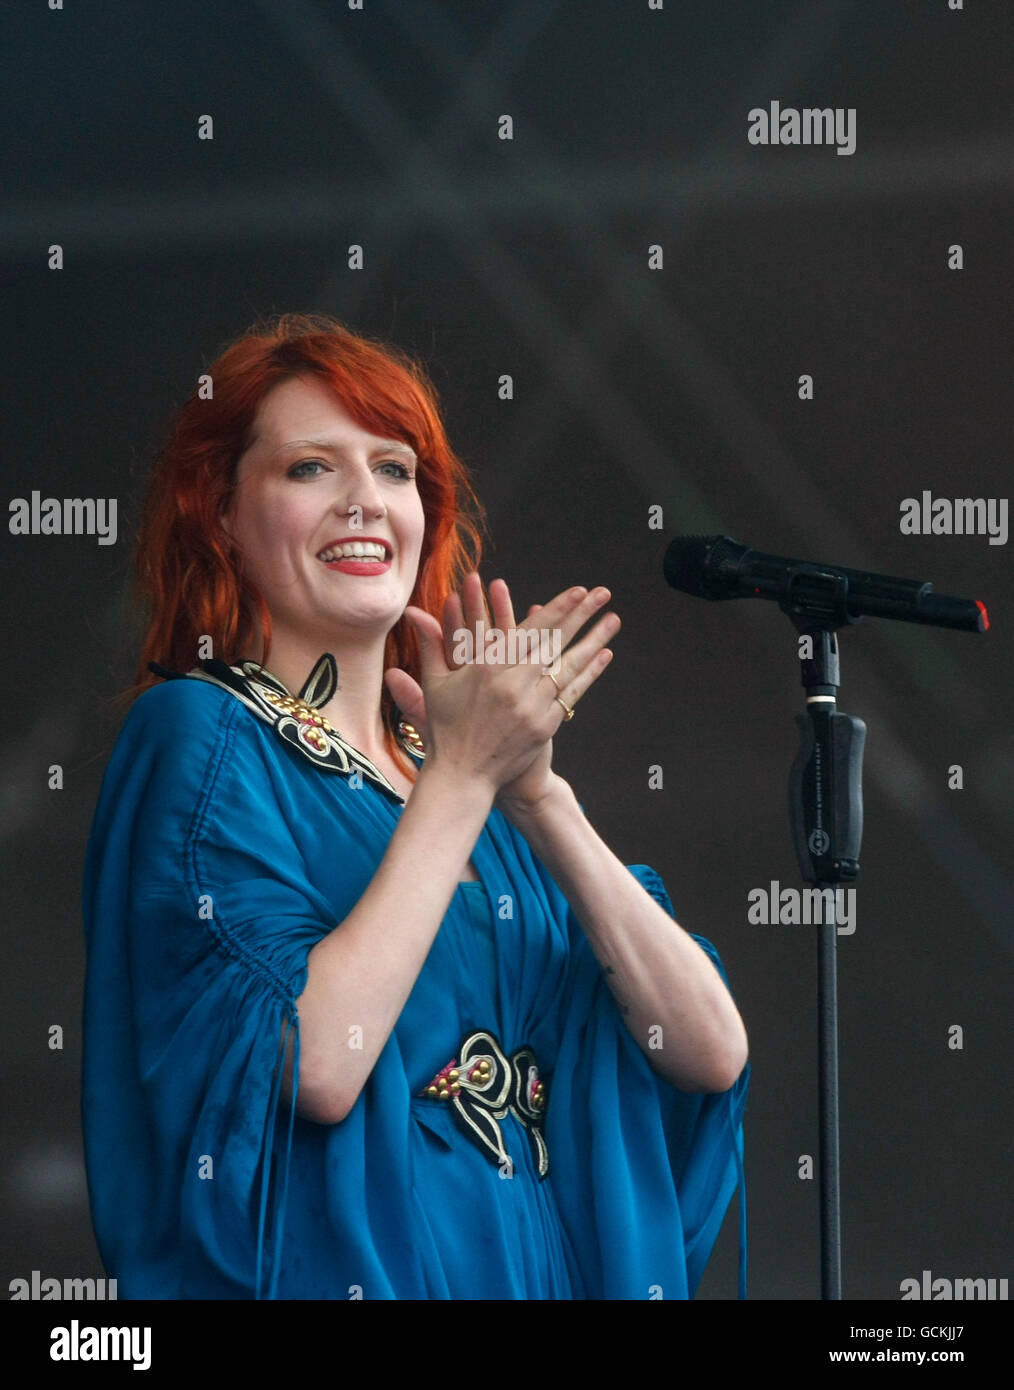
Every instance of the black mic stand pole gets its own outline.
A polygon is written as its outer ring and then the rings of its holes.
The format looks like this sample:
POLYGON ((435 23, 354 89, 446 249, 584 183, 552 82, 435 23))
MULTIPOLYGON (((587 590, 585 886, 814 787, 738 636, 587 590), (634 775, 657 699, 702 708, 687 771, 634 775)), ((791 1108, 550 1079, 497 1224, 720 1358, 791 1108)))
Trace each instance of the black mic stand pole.
POLYGON ((795 716, 802 741, 791 770, 789 782, 790 828, 801 877, 819 891, 824 910, 818 914, 818 1088, 821 1292, 822 1300, 842 1299, 839 1140, 837 961, 837 887, 857 880, 863 816, 861 779, 866 727, 862 720, 837 710, 840 667, 836 629, 863 620, 850 617, 845 606, 849 584, 843 576, 823 573, 828 588, 823 600, 793 598, 796 576, 812 582, 820 566, 802 565, 790 577, 780 606, 798 628, 802 683, 806 691, 806 713, 795 716))

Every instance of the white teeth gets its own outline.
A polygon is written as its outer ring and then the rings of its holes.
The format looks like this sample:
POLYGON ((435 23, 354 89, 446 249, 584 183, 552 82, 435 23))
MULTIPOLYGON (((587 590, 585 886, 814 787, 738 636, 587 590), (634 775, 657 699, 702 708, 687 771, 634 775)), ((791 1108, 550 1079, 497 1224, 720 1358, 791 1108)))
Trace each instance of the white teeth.
POLYGON ((340 547, 327 549, 319 553, 318 558, 326 562, 335 561, 346 558, 376 559, 382 561, 387 558, 385 548, 378 543, 354 541, 342 544, 340 547))

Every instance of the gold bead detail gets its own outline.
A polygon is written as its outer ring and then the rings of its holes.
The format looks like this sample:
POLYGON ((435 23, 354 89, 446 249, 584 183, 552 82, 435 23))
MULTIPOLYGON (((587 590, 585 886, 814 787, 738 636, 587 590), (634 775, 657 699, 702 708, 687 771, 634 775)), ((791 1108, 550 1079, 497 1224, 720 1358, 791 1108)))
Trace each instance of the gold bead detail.
POLYGON ((400 720, 398 730, 402 737, 417 751, 425 753, 425 748, 421 737, 416 728, 404 720, 400 720))
POLYGON ((290 695, 280 695, 270 690, 263 690, 263 695, 266 701, 285 713, 290 713, 301 722, 310 724, 329 732, 333 732, 332 727, 326 719, 304 701, 290 695))

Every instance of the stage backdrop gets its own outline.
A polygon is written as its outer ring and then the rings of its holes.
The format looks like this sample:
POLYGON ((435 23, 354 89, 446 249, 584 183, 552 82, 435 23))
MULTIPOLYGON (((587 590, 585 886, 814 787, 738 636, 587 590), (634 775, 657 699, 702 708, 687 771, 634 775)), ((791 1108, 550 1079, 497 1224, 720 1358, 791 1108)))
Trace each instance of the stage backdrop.
MULTIPOLYGON (((90 5, 41 1, 8 17, 3 59, 4 487, 12 514, 2 539, 6 668, 2 826, 5 867, 3 1278, 101 1275, 88 1216, 79 1116, 83 950, 79 887, 88 825, 119 721, 109 702, 129 681, 137 654, 125 598, 139 500, 163 424, 225 342, 265 312, 322 311, 419 354, 438 383, 453 444, 472 468, 495 539, 482 573, 507 578, 524 609, 573 583, 608 585, 623 624, 612 665, 556 739, 556 764, 615 853, 663 874, 682 924, 717 943, 749 1031, 753 1077, 746 1122, 751 1298, 818 1297, 815 929, 750 918, 763 895, 800 884, 787 828, 786 786, 802 701, 794 630, 773 603, 705 604, 666 587, 661 557, 674 534, 719 532, 769 552, 930 580, 940 592, 985 600, 994 626, 982 636, 869 620, 842 636, 842 708, 866 720, 865 832, 853 930, 839 937, 845 1296, 899 1299, 905 1279, 1009 1277, 1012 922, 1011 548, 1007 532, 1011 425, 1012 15, 1005 5, 714 0, 272 0, 90 5), (37 532, 45 498, 90 501, 95 525, 74 535, 37 532)), ((735 1297, 735 1203, 699 1297, 735 1297)))

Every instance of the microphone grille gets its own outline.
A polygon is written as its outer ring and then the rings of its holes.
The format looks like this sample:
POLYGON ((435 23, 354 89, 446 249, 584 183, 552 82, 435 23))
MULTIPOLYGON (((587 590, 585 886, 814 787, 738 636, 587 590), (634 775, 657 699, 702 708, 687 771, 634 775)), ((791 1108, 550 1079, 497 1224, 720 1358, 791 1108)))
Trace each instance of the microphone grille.
POLYGON ((717 535, 691 535, 676 537, 670 544, 664 557, 664 572, 668 583, 673 587, 696 596, 705 598, 723 596, 714 592, 708 565, 717 546, 719 555, 729 546, 742 551, 731 538, 717 535))

